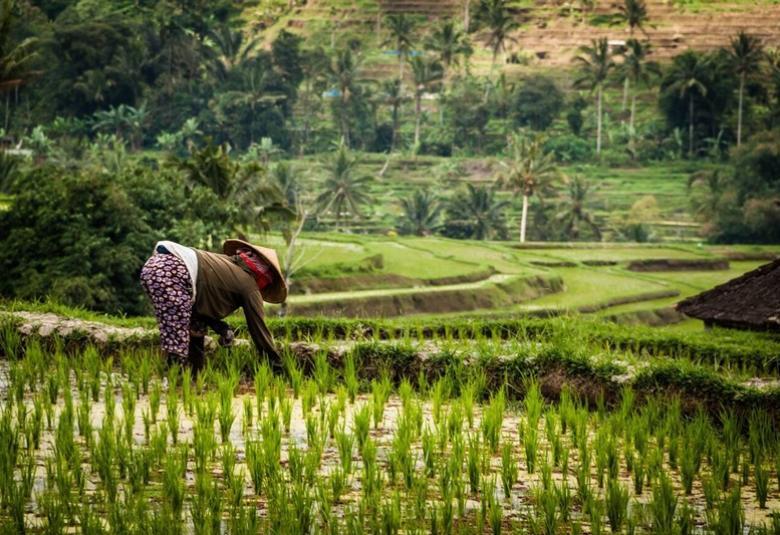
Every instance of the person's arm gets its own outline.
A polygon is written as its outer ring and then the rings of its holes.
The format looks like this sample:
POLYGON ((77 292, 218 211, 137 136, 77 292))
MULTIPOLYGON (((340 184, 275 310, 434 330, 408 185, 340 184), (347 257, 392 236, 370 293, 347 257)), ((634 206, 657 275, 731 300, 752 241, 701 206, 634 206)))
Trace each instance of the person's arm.
POLYGON ((244 299, 243 308, 249 332, 257 349, 267 354, 271 358, 281 362, 281 358, 275 347, 272 336, 264 321, 264 313, 263 302, 261 294, 259 290, 252 293, 244 299))

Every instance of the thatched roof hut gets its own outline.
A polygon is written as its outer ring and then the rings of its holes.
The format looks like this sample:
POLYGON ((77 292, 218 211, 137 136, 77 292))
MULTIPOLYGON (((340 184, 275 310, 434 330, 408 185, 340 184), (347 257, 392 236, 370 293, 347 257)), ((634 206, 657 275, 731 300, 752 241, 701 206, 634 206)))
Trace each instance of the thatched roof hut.
POLYGON ((686 299, 676 305, 677 310, 689 316, 703 320, 706 325, 716 325, 726 327, 753 330, 765 330, 780 332, 780 259, 778 259, 712 289, 686 299))

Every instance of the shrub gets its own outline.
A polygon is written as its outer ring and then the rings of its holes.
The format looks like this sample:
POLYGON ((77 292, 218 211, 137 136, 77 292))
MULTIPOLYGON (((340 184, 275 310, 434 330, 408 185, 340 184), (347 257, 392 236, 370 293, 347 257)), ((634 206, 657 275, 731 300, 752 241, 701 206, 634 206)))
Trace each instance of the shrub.
POLYGON ((515 91, 511 113, 516 126, 527 126, 535 130, 546 130, 558 116, 563 108, 564 100, 563 94, 551 78, 541 75, 535 75, 522 81, 520 87, 515 91))
POLYGON ((89 172, 67 174, 61 169, 51 167, 35 170, 21 182, 18 194, 9 210, 0 214, 0 268, 5 274, 0 284, 0 291, 3 295, 27 299, 51 297, 70 306, 81 306, 109 312, 143 313, 146 305, 137 273, 157 240, 167 238, 198 246, 206 245, 209 236, 226 236, 227 230, 224 221, 229 219, 208 190, 197 188, 185 200, 185 187, 175 175, 157 173, 141 168, 130 170, 118 176, 89 172))
POLYGON ((585 161, 591 159, 593 155, 593 150, 592 143, 574 135, 565 135, 551 136, 545 144, 545 150, 553 152, 557 160, 564 163, 585 161))

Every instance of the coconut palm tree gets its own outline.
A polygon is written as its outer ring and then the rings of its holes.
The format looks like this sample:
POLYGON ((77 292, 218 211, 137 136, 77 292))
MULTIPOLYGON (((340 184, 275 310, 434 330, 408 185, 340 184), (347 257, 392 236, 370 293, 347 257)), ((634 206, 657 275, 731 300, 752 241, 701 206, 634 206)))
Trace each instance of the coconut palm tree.
POLYGON ((632 150, 635 136, 634 131, 635 121, 636 99, 638 91, 641 86, 649 86, 652 81, 660 75, 660 68, 658 64, 647 59, 651 49, 649 42, 644 43, 636 39, 631 38, 627 40, 625 48, 622 50, 623 62, 617 66, 617 70, 626 81, 630 81, 633 86, 633 90, 631 96, 631 105, 629 126, 632 150))
POLYGON ((345 48, 337 53, 331 64, 329 72, 329 78, 332 84, 335 85, 339 93, 339 104, 338 108, 339 122, 342 137, 348 146, 350 142, 349 107, 359 82, 358 75, 358 71, 360 64, 360 56, 354 56, 349 48, 345 48))
POLYGON ((760 69, 764 55, 763 42, 758 38, 741 31, 732 39, 730 45, 729 55, 734 71, 739 77, 738 117, 737 128, 737 146, 741 146, 743 114, 743 104, 745 84, 748 78, 756 74, 760 69))
POLYGON ((449 73, 450 67, 459 65, 460 57, 468 57, 473 53, 473 49, 465 32, 459 29, 453 20, 444 20, 433 32, 426 41, 425 48, 436 53, 441 63, 445 69, 445 75, 449 73))
MULTIPOLYGON (((634 34, 636 29, 641 30, 646 37, 647 35, 644 26, 648 19, 647 7, 644 0, 624 0, 623 4, 618 6, 618 11, 615 17, 615 23, 623 23, 627 25, 629 30, 629 40, 634 39, 634 34)), ((630 77, 624 76, 624 88, 622 106, 622 110, 626 110, 630 84, 630 77)))
POLYGON ((356 176, 358 162, 357 158, 350 155, 346 143, 342 140, 335 154, 325 165, 328 175, 323 185, 323 190, 317 197, 315 201, 318 214, 323 214, 330 211, 335 215, 336 221, 340 222, 345 215, 352 217, 362 217, 361 207, 371 201, 366 189, 368 184, 373 178, 369 176, 356 176))
POLYGON ((391 151, 396 148, 398 140, 398 134, 400 126, 400 109, 405 99, 401 93, 401 83, 400 79, 384 80, 381 89, 381 93, 385 104, 389 105, 391 109, 392 127, 391 151))
POLYGON ((677 93, 681 99, 688 98, 689 133, 688 140, 689 144, 688 151, 689 157, 693 157, 694 141, 694 127, 695 119, 694 98, 697 94, 702 97, 707 97, 707 88, 704 83, 709 65, 710 57, 689 50, 675 57, 665 80, 666 89, 677 93))
POLYGON ((225 81, 233 70, 250 60, 260 41, 259 36, 247 40, 241 30, 234 29, 228 24, 223 24, 217 28, 209 30, 206 41, 207 47, 206 51, 210 57, 210 69, 217 80, 225 81))
POLYGON ((596 152, 600 155, 602 142, 603 96, 603 90, 610 73, 616 67, 606 38, 591 41, 591 46, 584 46, 580 48, 580 54, 573 59, 578 66, 578 72, 573 85, 578 88, 585 88, 596 93, 597 117, 597 133, 596 152))
POLYGON ((15 16, 14 14, 15 0, 1 0, 0 5, 0 91, 5 92, 5 108, 3 128, 7 130, 10 123, 10 101, 12 92, 17 96, 19 87, 24 84, 33 73, 28 68, 38 54, 35 48, 38 43, 38 38, 28 37, 17 43, 11 42, 11 31, 15 16))
POLYGON ((415 108, 415 133, 414 142, 415 146, 419 146, 421 115, 422 111, 421 106, 421 101, 423 93, 432 91, 439 87, 444 72, 441 64, 436 59, 430 58, 424 58, 419 56, 410 59, 414 82, 415 108))
POLYGON ((390 14, 386 18, 389 34, 381 46, 394 46, 399 56, 399 78, 403 85, 404 69, 404 65, 408 57, 413 45, 413 35, 415 27, 415 21, 410 17, 404 14, 390 14))
POLYGON ((489 30, 489 34, 487 45, 492 49, 492 63, 494 67, 499 52, 506 53, 506 45, 507 41, 517 42, 515 38, 510 35, 520 26, 514 18, 509 8, 509 0, 480 0, 479 10, 477 16, 481 24, 485 25, 489 30))
POLYGON ((442 208, 437 198, 427 189, 417 189, 409 196, 400 200, 401 207, 404 213, 404 218, 401 222, 401 229, 418 236, 426 236, 431 234, 438 226, 438 221, 442 208))
POLYGON ((593 233, 597 241, 601 241, 601 232, 592 215, 586 208, 588 196, 591 186, 586 180, 578 176, 573 177, 567 177, 564 181, 566 188, 566 197, 563 202, 560 211, 556 215, 556 219, 562 226, 562 231, 568 239, 577 240, 580 236, 582 226, 588 227, 593 233))
POLYGON ((501 163, 505 170, 499 175, 497 182, 500 186, 510 188, 515 195, 522 195, 522 209, 520 227, 520 239, 521 243, 525 242, 527 225, 528 207, 530 197, 537 193, 549 190, 553 182, 557 177, 557 172, 554 160, 554 153, 545 151, 543 144, 543 138, 539 135, 529 136, 515 133, 510 136, 509 151, 511 156, 509 160, 501 163))
POLYGON ((509 205, 509 201, 499 201, 495 196, 495 189, 487 186, 477 186, 467 182, 465 190, 458 191, 449 201, 447 207, 448 218, 446 224, 459 226, 466 229, 469 237, 482 240, 487 239, 492 239, 505 233, 504 212, 509 205))

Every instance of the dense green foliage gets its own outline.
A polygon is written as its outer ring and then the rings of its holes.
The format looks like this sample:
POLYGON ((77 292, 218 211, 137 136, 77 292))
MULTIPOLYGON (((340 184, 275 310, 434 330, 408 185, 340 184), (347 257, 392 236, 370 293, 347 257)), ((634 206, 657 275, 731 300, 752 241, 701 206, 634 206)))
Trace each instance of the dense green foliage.
POLYGON ((62 169, 47 166, 32 173, 19 185, 16 199, 11 210, 0 214, 0 267, 5 273, 0 287, 3 294, 30 299, 48 296, 63 303, 114 312, 141 313, 145 307, 137 277, 140 268, 158 239, 176 239, 208 248, 230 232, 231 209, 219 203, 211 190, 202 187, 186 188, 182 179, 173 173, 139 168, 129 169, 115 176, 93 172, 63 173, 62 169))

